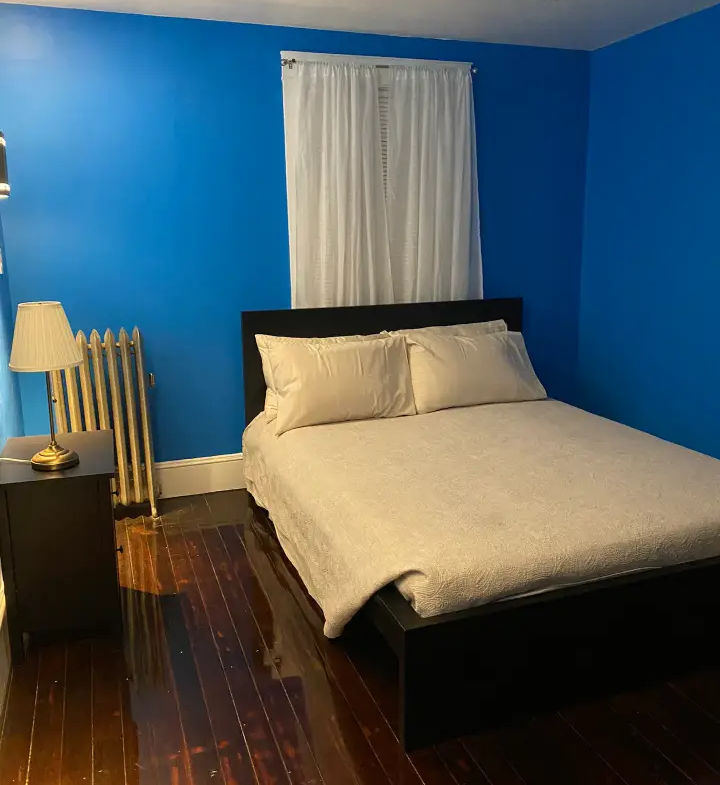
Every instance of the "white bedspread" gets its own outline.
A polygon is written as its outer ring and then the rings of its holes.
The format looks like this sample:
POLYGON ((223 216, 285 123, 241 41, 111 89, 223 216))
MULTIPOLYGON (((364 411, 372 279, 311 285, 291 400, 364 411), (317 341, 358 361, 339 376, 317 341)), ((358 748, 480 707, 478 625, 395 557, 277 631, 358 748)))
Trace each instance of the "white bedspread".
POLYGON ((462 408, 402 418, 332 424, 293 430, 277 438, 260 415, 244 433, 244 461, 249 491, 270 514, 282 546, 326 616, 325 635, 333 638, 376 590, 393 581, 423 618, 514 596, 712 556, 720 554, 720 461, 554 401, 540 401, 462 408))

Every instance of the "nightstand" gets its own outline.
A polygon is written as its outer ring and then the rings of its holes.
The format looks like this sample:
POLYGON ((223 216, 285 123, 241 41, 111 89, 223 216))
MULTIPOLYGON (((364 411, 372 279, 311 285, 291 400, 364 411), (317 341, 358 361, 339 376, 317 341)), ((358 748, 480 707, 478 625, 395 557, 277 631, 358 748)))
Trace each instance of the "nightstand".
MULTIPOLYGON (((121 630, 121 616, 111 481, 115 474, 113 434, 110 430, 61 434, 61 444, 79 453, 80 465, 65 471, 43 472, 34 470, 29 464, 0 461, 0 560, 3 574, 12 659, 14 664, 24 660, 25 636, 40 640, 62 634, 106 628, 121 630)), ((1 458, 28 459, 47 444, 48 436, 9 438, 1 458)))

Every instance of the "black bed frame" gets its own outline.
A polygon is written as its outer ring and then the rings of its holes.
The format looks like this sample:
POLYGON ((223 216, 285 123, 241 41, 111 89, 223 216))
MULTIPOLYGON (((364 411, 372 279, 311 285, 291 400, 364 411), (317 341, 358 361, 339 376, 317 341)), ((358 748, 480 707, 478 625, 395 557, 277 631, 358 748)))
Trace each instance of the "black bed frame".
MULTIPOLYGON (((493 726, 520 715, 558 707, 565 703, 613 693, 717 661, 720 615, 720 558, 614 578, 425 619, 420 618, 392 584, 373 596, 358 615, 376 627, 396 654, 399 665, 399 733, 405 749, 413 749, 493 726)), ((242 313, 245 408, 248 423, 264 408, 265 385, 255 335, 260 333, 304 337, 373 333, 388 330, 505 319, 512 330, 522 329, 522 301, 518 299, 491 300, 254 312, 242 313)))

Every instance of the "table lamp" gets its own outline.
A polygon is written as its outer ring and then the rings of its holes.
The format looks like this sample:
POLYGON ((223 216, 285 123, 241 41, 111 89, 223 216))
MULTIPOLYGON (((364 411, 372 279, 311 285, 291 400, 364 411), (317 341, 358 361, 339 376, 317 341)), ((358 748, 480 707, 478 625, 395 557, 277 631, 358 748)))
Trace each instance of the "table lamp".
POLYGON ((33 456, 31 462, 33 468, 42 471, 54 471, 67 469, 77 465, 79 461, 78 454, 63 447, 56 442, 55 433, 52 390, 50 372, 80 365, 82 359, 80 350, 74 338, 64 310, 60 302, 33 302, 18 304, 14 335, 9 366, 11 370, 18 372, 45 372, 47 389, 50 426, 50 442, 48 446, 33 456))

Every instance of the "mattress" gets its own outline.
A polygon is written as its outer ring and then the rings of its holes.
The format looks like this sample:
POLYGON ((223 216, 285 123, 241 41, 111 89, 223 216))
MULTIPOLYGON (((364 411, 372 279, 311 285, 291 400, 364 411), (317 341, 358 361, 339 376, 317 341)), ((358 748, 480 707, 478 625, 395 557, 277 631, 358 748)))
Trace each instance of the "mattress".
POLYGON ((280 543, 325 616, 325 635, 334 638, 377 589, 394 582, 419 615, 428 617, 521 595, 720 555, 720 461, 559 402, 548 400, 461 408, 408 417, 314 426, 290 431, 277 438, 262 414, 245 429, 243 452, 248 489, 273 520, 280 543))

